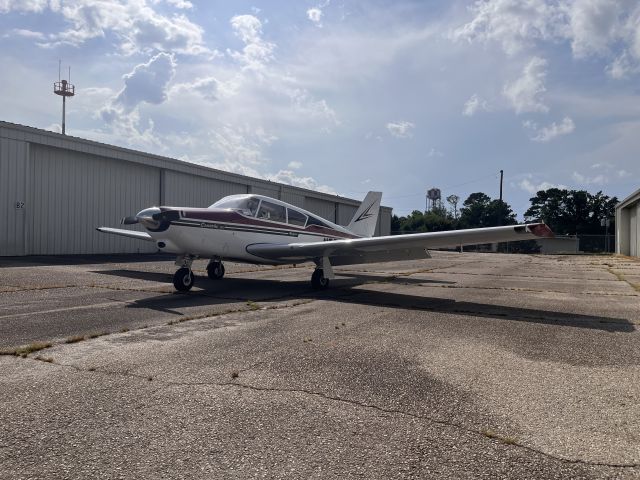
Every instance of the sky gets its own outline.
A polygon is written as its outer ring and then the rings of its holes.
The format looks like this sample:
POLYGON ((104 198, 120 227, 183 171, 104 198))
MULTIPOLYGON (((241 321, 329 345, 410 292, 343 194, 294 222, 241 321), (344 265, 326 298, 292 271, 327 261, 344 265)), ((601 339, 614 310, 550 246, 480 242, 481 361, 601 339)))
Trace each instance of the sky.
POLYGON ((640 2, 621 0, 349 1, 327 0, 317 1, 73 0, 0 0, 0 59, 4 73, 0 93, 0 120, 56 131, 61 131, 61 99, 52 92, 62 60, 62 76, 76 86, 76 95, 67 102, 66 134, 162 155, 230 171, 359 199, 369 190, 383 191, 383 203, 400 215, 425 208, 425 192, 432 187, 441 188, 443 198, 455 194, 463 201, 470 193, 481 191, 498 198, 500 169, 504 170, 504 198, 521 218, 536 190, 552 187, 583 189, 624 198, 640 186, 640 2))

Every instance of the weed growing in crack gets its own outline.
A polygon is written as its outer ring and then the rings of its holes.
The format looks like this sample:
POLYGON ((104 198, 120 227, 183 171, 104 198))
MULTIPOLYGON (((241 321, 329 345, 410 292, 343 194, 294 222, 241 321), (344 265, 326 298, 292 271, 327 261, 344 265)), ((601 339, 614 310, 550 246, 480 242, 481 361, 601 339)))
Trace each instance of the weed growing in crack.
POLYGON ((90 339, 97 338, 103 336, 108 335, 108 332, 104 332, 96 332, 88 335, 87 338, 90 339))
POLYGON ((86 337, 79 335, 75 335, 77 336, 68 337, 64 342, 68 344, 80 342, 86 339, 84 338, 86 337))
POLYGON ((247 300, 246 305, 252 310, 258 310, 260 309, 260 305, 257 303, 251 300, 247 300))
POLYGON ((513 437, 503 436, 489 429, 485 429, 480 432, 486 437, 495 440, 497 440, 507 445, 517 445, 517 440, 513 437))
POLYGON ((20 356, 25 359, 28 355, 28 354, 44 349, 51 347, 53 343, 47 342, 35 342, 26 346, 20 347, 13 349, 0 350, 0 355, 9 355, 20 356))

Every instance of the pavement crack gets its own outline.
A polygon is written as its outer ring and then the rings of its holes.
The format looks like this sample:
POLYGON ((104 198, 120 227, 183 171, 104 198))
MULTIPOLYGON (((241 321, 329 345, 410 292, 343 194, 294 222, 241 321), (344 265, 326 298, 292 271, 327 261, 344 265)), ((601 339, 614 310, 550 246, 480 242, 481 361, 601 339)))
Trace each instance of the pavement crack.
POLYGON ((228 386, 262 392, 293 393, 297 393, 321 398, 330 401, 343 403, 362 408, 375 410, 379 412, 394 415, 399 415, 427 421, 440 425, 446 426, 477 435, 508 445, 516 447, 559 461, 574 464, 593 466, 617 468, 637 468, 640 464, 598 462, 568 458, 546 452, 540 449, 523 444, 512 439, 507 443, 499 436, 489 438, 484 431, 465 426, 459 423, 427 415, 422 415, 397 409, 387 408, 351 399, 330 395, 324 393, 306 389, 286 388, 262 387, 239 382, 208 383, 200 383, 196 384, 185 382, 169 383, 177 385, 205 385, 228 386))

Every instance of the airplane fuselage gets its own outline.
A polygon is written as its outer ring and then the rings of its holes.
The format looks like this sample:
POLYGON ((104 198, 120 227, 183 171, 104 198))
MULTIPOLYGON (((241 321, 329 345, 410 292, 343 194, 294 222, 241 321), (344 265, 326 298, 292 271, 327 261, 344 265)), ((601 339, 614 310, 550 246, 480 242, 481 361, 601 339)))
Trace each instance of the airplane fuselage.
POLYGON ((283 218, 276 220, 261 218, 246 212, 214 207, 205 208, 156 207, 149 210, 154 218, 153 222, 140 221, 153 239, 159 250, 177 254, 185 254, 206 258, 218 258, 251 263, 282 264, 295 262, 269 260, 247 253, 247 246, 258 244, 283 244, 328 241, 359 237, 338 226, 298 208, 279 202, 290 213, 283 218), (288 222, 291 212, 307 217, 303 225, 300 220, 298 225, 288 222))

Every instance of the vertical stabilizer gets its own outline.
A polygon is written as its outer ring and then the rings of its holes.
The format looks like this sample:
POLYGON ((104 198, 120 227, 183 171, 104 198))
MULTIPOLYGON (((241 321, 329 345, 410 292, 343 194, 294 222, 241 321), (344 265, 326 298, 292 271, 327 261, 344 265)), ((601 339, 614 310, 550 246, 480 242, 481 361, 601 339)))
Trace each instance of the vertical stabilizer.
POLYGON ((356 212, 353 218, 346 228, 355 234, 362 237, 372 237, 375 232, 376 223, 379 215, 382 193, 369 191, 362 203, 356 212))

